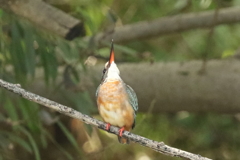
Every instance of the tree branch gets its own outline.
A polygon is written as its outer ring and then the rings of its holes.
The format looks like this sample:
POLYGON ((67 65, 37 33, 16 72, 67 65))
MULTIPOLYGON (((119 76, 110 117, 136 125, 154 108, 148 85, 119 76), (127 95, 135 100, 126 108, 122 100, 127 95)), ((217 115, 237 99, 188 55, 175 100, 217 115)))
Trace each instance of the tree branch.
MULTIPOLYGON (((105 131, 106 125, 107 124, 103 122, 81 113, 73 109, 63 105, 57 103, 40 96, 27 91, 21 88, 19 84, 12 84, 4 81, 0 79, 0 86, 10 91, 23 97, 24 98, 42 105, 52 109, 66 115, 80 120, 86 123, 97 127, 105 131)), ((158 152, 171 156, 185 158, 192 160, 209 160, 211 159, 207 158, 188 152, 175 148, 166 145, 162 142, 160 142, 154 141, 138 135, 136 135, 127 131, 123 131, 123 136, 128 138, 132 141, 138 143, 143 146, 148 147, 158 152)), ((119 129, 118 127, 111 126, 109 132, 118 135, 119 129)))
MULTIPOLYGON (((112 38, 117 43, 141 39, 154 37, 166 34, 168 34, 199 28, 207 28, 213 25, 218 25, 225 24, 236 23, 240 21, 240 7, 232 7, 228 8, 219 10, 218 16, 215 22, 214 19, 215 11, 207 11, 196 13, 181 14, 174 16, 163 17, 150 21, 143 21, 132 24, 130 24, 115 28, 114 32, 99 33, 92 37, 85 37, 84 40, 87 41, 91 40, 97 44, 102 43, 107 41, 108 43, 112 38), (212 24, 214 20, 215 24, 212 24)), ((0 0, 0 7, 6 10, 10 10, 17 15, 24 17, 28 19, 37 25, 42 27, 52 32, 69 40, 73 39, 77 37, 85 34, 83 24, 81 21, 42 1, 34 0, 19 0, 21 1, 13 0, 0 0)))
POLYGON ((85 37, 86 42, 87 41, 91 40, 97 44, 104 42, 108 42, 112 39, 117 43, 136 40, 154 37, 162 35, 185 31, 187 30, 199 28, 207 28, 216 25, 235 23, 240 22, 240 7, 232 7, 228 8, 219 10, 218 15, 216 20, 214 21, 215 14, 215 10, 196 13, 180 14, 175 16, 163 17, 150 21, 142 21, 137 23, 125 25, 120 27, 115 28, 114 32, 108 33, 99 33, 92 37, 85 37))
POLYGON ((85 32, 83 24, 80 20, 73 17, 54 7, 46 3, 41 0, 0 0, 0 8, 2 8, 6 10, 8 10, 19 16, 21 16, 29 20, 34 23, 34 24, 54 33, 68 40, 71 40, 79 36, 84 36, 85 32))

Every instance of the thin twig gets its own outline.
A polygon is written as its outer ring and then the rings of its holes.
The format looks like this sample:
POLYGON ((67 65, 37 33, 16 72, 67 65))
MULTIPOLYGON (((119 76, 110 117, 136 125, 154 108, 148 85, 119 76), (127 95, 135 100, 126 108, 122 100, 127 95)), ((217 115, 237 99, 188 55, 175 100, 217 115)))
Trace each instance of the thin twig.
MULTIPOLYGON (((0 86, 6 89, 23 97, 24 98, 42 105, 52 109, 61 113, 80 120, 88 124, 93 125, 105 131, 106 125, 107 124, 103 122, 81 113, 73 109, 63 105, 57 103, 40 96, 27 91, 21 88, 19 84, 14 84, 6 82, 0 79, 0 86)), ((166 145, 162 142, 159 142, 152 140, 146 138, 129 132, 128 131, 124 131, 123 133, 123 137, 129 138, 130 140, 143 146, 148 147, 156 151, 170 156, 177 157, 186 158, 192 160, 209 160, 211 159, 207 158, 188 152, 175 148, 166 145)), ((109 132, 118 135, 119 133, 119 128, 114 126, 111 126, 109 132)))

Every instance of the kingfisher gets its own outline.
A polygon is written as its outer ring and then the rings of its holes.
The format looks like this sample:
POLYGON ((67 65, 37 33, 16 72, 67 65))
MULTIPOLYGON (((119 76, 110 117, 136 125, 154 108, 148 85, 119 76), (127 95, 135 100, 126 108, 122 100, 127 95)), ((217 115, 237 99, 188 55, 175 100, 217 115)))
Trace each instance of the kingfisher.
POLYGON ((129 138, 122 137, 123 131, 129 131, 135 127, 135 123, 136 113, 138 109, 138 102, 136 94, 132 88, 128 85, 124 83, 120 76, 120 72, 114 60, 114 49, 113 42, 112 40, 109 61, 105 65, 103 72, 101 83, 98 88, 96 92, 97 104, 100 115, 106 124, 107 122, 106 130, 109 130, 111 125, 115 126, 120 127, 119 132, 118 139, 120 143, 125 144, 129 144, 130 142, 129 138))

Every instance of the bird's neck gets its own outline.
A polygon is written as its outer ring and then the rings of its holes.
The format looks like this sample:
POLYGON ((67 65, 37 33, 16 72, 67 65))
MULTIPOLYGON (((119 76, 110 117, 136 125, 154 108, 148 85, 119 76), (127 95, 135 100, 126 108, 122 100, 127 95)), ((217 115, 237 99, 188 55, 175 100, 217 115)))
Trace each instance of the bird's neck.
POLYGON ((118 73, 114 72, 113 73, 109 73, 106 78, 106 81, 121 81, 122 80, 118 73))

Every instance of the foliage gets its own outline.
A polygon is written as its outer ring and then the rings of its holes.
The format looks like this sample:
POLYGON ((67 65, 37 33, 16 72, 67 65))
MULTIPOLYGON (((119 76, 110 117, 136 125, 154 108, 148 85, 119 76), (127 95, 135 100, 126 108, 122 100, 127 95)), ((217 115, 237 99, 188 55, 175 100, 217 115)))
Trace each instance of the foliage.
MULTIPOLYGON (((89 95, 89 91, 85 88, 74 90, 83 77, 78 74, 79 70, 86 70, 85 61, 93 55, 99 61, 107 59, 109 47, 98 49, 90 42, 86 42, 79 38, 70 42, 62 39, 39 29, 27 21, 0 9, 0 74, 1 78, 10 82, 21 84, 24 88, 31 87, 32 82, 38 80, 43 83, 48 89, 44 96, 55 95, 56 91, 65 93, 64 100, 80 111, 89 114, 95 112, 96 108, 89 95)), ((44 110, 36 104, 14 96, 0 89, 0 159, 51 159, 55 158, 62 159, 157 159, 171 159, 139 146, 122 146, 102 132, 95 136, 93 130, 84 126, 81 131, 82 135, 85 131, 88 140, 98 137, 102 140, 99 150, 87 154, 82 151, 87 145, 79 147, 79 139, 76 139, 70 131, 69 120, 48 110, 44 110), (24 154, 19 157, 19 151, 24 154)), ((219 115, 208 113, 191 114, 186 112, 181 112, 173 114, 138 114, 135 132, 155 140, 163 141, 167 144, 217 159, 237 159, 239 155, 238 147, 240 144, 239 137, 239 116, 219 115)), ((116 50, 119 62, 183 61, 195 59, 215 59, 226 58, 233 55, 237 49, 240 36, 240 26, 236 25, 227 25, 215 27, 211 36, 209 29, 199 29, 146 40, 131 42, 124 45, 116 45, 116 50)), ((183 13, 197 12, 230 6, 239 5, 239 0, 220 0, 216 1, 208 0, 195 1, 187 0, 151 0, 147 1, 141 0, 121 1, 104 0, 100 1, 87 0, 83 1, 72 1, 61 8, 79 19, 83 19, 88 36, 107 30, 116 23, 120 25, 134 23, 139 21, 152 20, 159 17, 175 15, 183 13)), ((33 87, 42 87, 40 82, 38 86, 33 87)))

